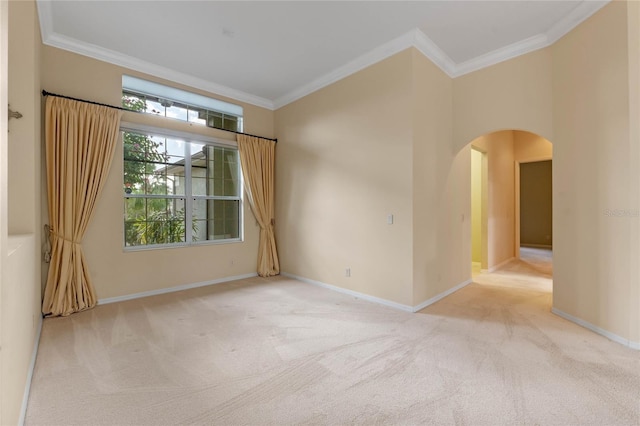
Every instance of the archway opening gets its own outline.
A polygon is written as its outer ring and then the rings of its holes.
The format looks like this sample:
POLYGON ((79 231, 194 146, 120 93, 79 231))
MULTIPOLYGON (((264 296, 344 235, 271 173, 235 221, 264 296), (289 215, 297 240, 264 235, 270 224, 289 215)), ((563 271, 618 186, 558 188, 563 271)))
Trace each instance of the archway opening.
POLYGON ((516 259, 546 275, 552 276, 552 247, 553 243, 552 206, 552 143, 546 139, 531 132, 517 130, 502 130, 483 135, 470 142, 471 184, 471 260, 472 276, 497 271, 516 259))

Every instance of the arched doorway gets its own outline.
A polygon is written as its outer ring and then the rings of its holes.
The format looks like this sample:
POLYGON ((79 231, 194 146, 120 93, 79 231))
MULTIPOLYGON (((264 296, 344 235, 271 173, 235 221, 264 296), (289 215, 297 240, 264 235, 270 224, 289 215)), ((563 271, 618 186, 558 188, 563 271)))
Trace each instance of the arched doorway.
POLYGON ((548 140, 533 133, 519 130, 502 130, 483 135, 470 142, 471 168, 471 258, 472 276, 482 272, 492 272, 521 257, 521 246, 525 246, 525 262, 531 261, 533 267, 540 266, 542 272, 551 274, 550 266, 541 264, 551 262, 552 235, 552 192, 551 177, 552 145, 548 140), (536 264, 538 258, 542 258, 542 263, 536 264))

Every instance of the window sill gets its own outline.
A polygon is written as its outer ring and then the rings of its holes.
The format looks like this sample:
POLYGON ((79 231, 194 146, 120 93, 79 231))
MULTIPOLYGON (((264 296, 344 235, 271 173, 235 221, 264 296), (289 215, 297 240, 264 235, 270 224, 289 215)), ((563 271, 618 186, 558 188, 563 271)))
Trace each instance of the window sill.
POLYGON ((175 249, 190 248, 230 244, 243 243, 243 239, 237 238, 239 239, 211 240, 199 242, 187 243, 165 244, 161 244, 141 246, 135 246, 123 247, 123 252, 134 252, 156 250, 175 249))

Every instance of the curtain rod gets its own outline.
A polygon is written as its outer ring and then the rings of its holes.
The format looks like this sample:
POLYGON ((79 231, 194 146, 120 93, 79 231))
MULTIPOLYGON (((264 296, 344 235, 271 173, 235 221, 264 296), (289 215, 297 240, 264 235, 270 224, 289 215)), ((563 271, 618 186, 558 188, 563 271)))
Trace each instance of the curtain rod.
MULTIPOLYGON (((52 96, 86 103, 90 104, 97 105, 120 110, 129 112, 138 113, 143 113, 143 112, 131 110, 126 108, 86 100, 63 95, 52 93, 42 89, 42 96, 52 96)), ((270 138, 252 134, 236 131, 215 127, 210 127, 215 129, 233 133, 238 134, 255 137, 263 139, 272 141, 277 143, 277 138, 270 138)))

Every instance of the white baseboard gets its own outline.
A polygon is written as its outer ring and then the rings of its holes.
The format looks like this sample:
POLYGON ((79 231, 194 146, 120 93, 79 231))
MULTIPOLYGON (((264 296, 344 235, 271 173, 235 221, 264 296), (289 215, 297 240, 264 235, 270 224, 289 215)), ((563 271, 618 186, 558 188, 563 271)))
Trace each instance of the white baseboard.
POLYGON ((281 275, 309 284, 315 285, 364 300, 408 312, 413 312, 413 307, 395 302, 386 299, 380 298, 344 288, 329 284, 313 280, 307 278, 284 272, 281 272, 281 275))
POLYGON ((412 312, 417 312, 429 306, 450 295, 459 290, 472 283, 472 278, 465 281, 452 288, 429 299, 414 307, 412 312))
POLYGON ((231 281, 256 277, 258 273, 250 273, 252 274, 247 274, 228 277, 207 281, 188 284, 172 287, 160 289, 137 293, 127 295, 101 299, 98 300, 98 304, 106 304, 130 300, 146 297, 176 292, 201 287, 223 283, 231 281))
POLYGON ((38 315, 39 318, 31 359, 26 380, 22 403, 18 425, 23 426, 25 420, 29 397, 30 393, 30 389, 34 371, 42 330, 43 320, 42 315, 38 315))
POLYGON ((364 300, 393 308, 407 312, 415 313, 451 294, 469 284, 473 281, 470 279, 416 306, 411 306, 395 302, 344 288, 337 286, 310 279, 289 273, 281 272, 281 275, 306 283, 314 285, 345 294, 364 300))
POLYGON ((583 327, 598 334, 603 336, 615 342, 636 350, 640 350, 640 342, 634 342, 617 335, 599 327, 579 318, 573 316, 565 312, 554 307, 551 310, 551 312, 565 319, 583 327))
POLYGON ((510 257, 512 258, 507 259, 500 263, 492 267, 487 269, 486 272, 491 273, 496 271, 515 259, 515 257, 510 257))

